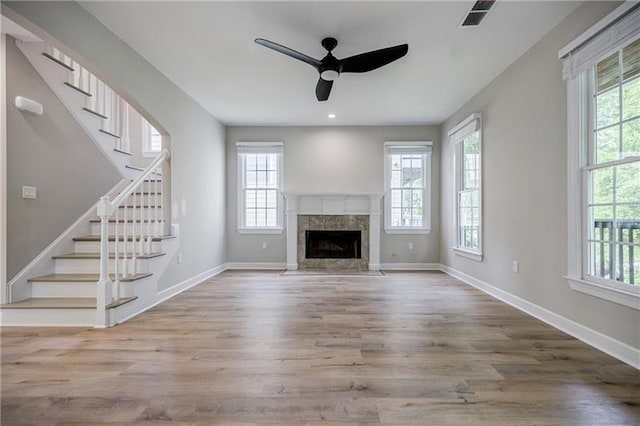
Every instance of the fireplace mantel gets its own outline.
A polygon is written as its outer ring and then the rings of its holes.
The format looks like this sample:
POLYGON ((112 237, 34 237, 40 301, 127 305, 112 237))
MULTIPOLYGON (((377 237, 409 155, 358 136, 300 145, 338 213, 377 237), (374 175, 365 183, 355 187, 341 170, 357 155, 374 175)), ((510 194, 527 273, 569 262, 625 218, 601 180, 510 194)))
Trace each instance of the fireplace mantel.
POLYGON ((296 193, 283 193, 286 200, 287 230, 287 261, 286 266, 288 270, 298 270, 297 255, 298 250, 297 227, 297 215, 369 215, 369 270, 380 270, 380 222, 382 193, 351 193, 347 194, 329 193, 308 194, 296 193))

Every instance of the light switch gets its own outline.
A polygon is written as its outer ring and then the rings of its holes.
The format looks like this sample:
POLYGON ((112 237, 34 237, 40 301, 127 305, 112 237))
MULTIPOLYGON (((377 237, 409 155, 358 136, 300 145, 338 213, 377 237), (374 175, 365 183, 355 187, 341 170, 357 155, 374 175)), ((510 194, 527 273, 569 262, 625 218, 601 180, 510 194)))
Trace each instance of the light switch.
POLYGON ((37 197, 37 188, 32 186, 23 186, 22 189, 22 198, 27 199, 36 199, 37 197))

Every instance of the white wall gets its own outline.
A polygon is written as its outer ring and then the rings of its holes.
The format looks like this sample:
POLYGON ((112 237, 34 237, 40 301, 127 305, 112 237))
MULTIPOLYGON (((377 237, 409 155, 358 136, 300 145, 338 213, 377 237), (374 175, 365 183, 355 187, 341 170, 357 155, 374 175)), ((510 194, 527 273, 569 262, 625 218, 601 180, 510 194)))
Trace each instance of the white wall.
POLYGON ((432 140, 435 148, 432 157, 432 233, 428 235, 391 235, 381 232, 381 263, 439 263, 439 148, 440 130, 438 126, 361 126, 356 127, 227 127, 227 205, 228 261, 233 262, 285 262, 285 235, 247 235, 237 233, 237 160, 235 143, 239 141, 280 141, 284 143, 284 164, 285 192, 310 193, 341 193, 384 192, 384 141, 432 140), (408 250, 408 242, 414 242, 414 250, 408 250), (262 250, 262 242, 267 242, 268 250, 262 250))
POLYGON ((2 2, 3 11, 14 21, 46 40, 54 39, 61 48, 68 51, 101 79, 119 93, 160 131, 170 135, 172 155, 171 160, 171 188, 175 210, 173 220, 181 225, 178 253, 183 253, 183 263, 179 264, 173 259, 161 279, 159 286, 160 291, 225 263, 225 163, 224 126, 174 84, 75 2, 2 2))
POLYGON ((123 178, 69 112, 17 46, 14 38, 7 36, 6 53, 6 81, 7 183, 5 196, 7 201, 7 281, 14 277, 52 242, 123 178), (16 96, 23 96, 40 102, 45 109, 42 116, 25 113, 15 107, 14 100, 16 96), (22 199, 22 185, 37 187, 37 199, 22 199))
POLYGON ((613 2, 586 2, 473 98, 442 125, 442 227, 441 262, 507 292, 636 348, 640 348, 640 316, 638 311, 571 290, 563 276, 567 274, 567 166, 566 87, 561 76, 561 64, 557 57, 559 50, 618 5, 613 2), (455 255, 451 249, 455 242, 452 155, 446 136, 449 129, 473 112, 483 112, 483 174, 484 261, 480 263, 455 255), (520 273, 512 273, 512 260, 520 261, 520 273))

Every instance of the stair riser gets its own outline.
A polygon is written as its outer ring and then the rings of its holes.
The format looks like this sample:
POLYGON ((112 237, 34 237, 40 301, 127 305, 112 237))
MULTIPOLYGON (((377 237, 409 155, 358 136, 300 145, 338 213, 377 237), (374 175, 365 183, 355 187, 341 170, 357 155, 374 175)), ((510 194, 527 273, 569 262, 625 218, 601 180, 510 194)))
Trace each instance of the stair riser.
MULTIPOLYGON (((97 282, 32 282, 32 298, 55 297, 97 297, 97 282)), ((120 297, 126 297, 133 296, 133 282, 120 282, 120 297)))
POLYGON ((21 326, 75 326, 90 327, 95 325, 96 319, 96 309, 65 309, 43 308, 41 309, 6 309, 2 311, 2 326, 9 326, 14 325, 21 326))
POLYGON ((97 297, 97 283, 93 282, 32 282, 32 298, 53 297, 97 297))
MULTIPOLYGON (((100 273, 100 259, 55 259, 54 273, 60 274, 73 273, 100 273)), ((135 270, 132 269, 134 265, 134 261, 128 258, 128 272, 144 273, 149 272, 150 264, 150 259, 137 259, 135 262, 135 270)), ((109 271, 113 273, 115 265, 115 259, 109 259, 109 271)), ((124 260, 120 258, 120 266, 122 272, 124 269, 124 260)))
MULTIPOLYGON (((127 207, 127 219, 146 220, 159 220, 163 218, 161 208, 151 207, 152 208, 143 207, 142 209, 138 208, 127 207)), ((118 218, 118 220, 123 220, 125 215, 125 208, 119 208, 116 213, 112 216, 111 220, 112 219, 118 218)))
MULTIPOLYGON (((142 227, 142 232, 146 235, 151 234, 152 236, 159 235, 162 230, 162 222, 136 222, 135 225, 131 222, 127 222, 126 227, 126 231, 128 236, 132 235, 135 226, 136 235, 139 235, 142 227)), ((93 222, 91 224, 91 235, 100 235, 101 231, 101 224, 93 222)), ((115 235, 116 225, 117 224, 109 222, 109 235, 115 235)), ((121 221, 118 225, 118 232, 120 236, 124 235, 125 227, 121 221)))
MULTIPOLYGON (((74 252, 81 253, 100 253, 100 241, 76 241, 74 245, 74 252)), ((157 253, 158 252, 164 252, 163 248, 162 241, 151 241, 151 252, 157 253)), ((110 253, 115 253, 115 241, 109 241, 109 249, 110 253)), ((124 247, 124 241, 119 241, 119 248, 121 251, 124 247)), ((131 247, 132 241, 127 242, 127 248, 131 247)), ((136 246, 139 252, 140 243, 138 242, 136 246)))

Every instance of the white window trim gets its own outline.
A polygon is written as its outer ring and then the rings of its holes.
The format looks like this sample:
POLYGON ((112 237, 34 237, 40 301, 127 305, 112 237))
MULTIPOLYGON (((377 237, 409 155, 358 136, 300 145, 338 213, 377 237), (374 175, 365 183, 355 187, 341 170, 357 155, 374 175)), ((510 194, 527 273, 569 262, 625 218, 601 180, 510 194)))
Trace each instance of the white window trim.
POLYGON ((640 24, 640 8, 633 2, 626 2, 560 51, 558 56, 563 59, 563 76, 567 81, 567 144, 568 248, 567 280, 571 289, 640 311, 640 287, 622 284, 607 280, 602 280, 587 274, 587 265, 584 260, 588 254, 584 239, 586 234, 587 221, 586 212, 581 203, 587 196, 587 184, 584 179, 582 166, 586 163, 587 153, 583 142, 588 138, 589 104, 589 77, 584 70, 613 53, 629 41, 634 28, 637 37, 637 29, 640 24))
POLYGON ((161 153, 162 149, 158 151, 153 151, 149 149, 151 145, 151 124, 146 120, 142 117, 141 124, 141 153, 142 157, 147 158, 155 158, 161 153))
POLYGON ((277 224, 275 227, 246 227, 241 225, 245 223, 244 216, 245 212, 244 208, 243 185, 243 170, 244 168, 242 156, 238 154, 238 148, 243 147, 262 149, 279 149, 282 151, 284 144, 281 142, 236 142, 237 171, 237 232, 240 234, 282 234, 284 230, 283 223, 283 216, 284 204, 282 191, 284 182, 283 157, 283 151, 278 155, 278 183, 279 191, 277 199, 277 214, 276 212, 277 224))
POLYGON ((449 139, 450 144, 454 151, 453 155, 454 185, 454 195, 453 199, 455 216, 454 231, 456 238, 454 247, 452 247, 454 254, 479 262, 483 261, 483 200, 483 181, 482 177, 483 173, 482 130, 482 113, 474 113, 462 121, 448 132, 449 139), (460 237, 458 196, 459 186, 461 178, 460 161, 458 151, 463 140, 472 133, 479 130, 480 172, 478 178, 479 183, 478 187, 479 195, 479 218, 478 241, 478 250, 473 250, 459 246, 460 237))
POLYGON ((384 183, 385 187, 384 200, 384 225, 385 233, 392 235, 406 235, 431 234, 431 192, 432 180, 431 171, 432 141, 394 141, 384 143, 384 183), (425 186, 423 200, 423 227, 391 227, 391 204, 389 192, 389 169, 390 165, 389 158, 388 149, 393 147, 427 147, 429 151, 425 156, 423 168, 425 186))

